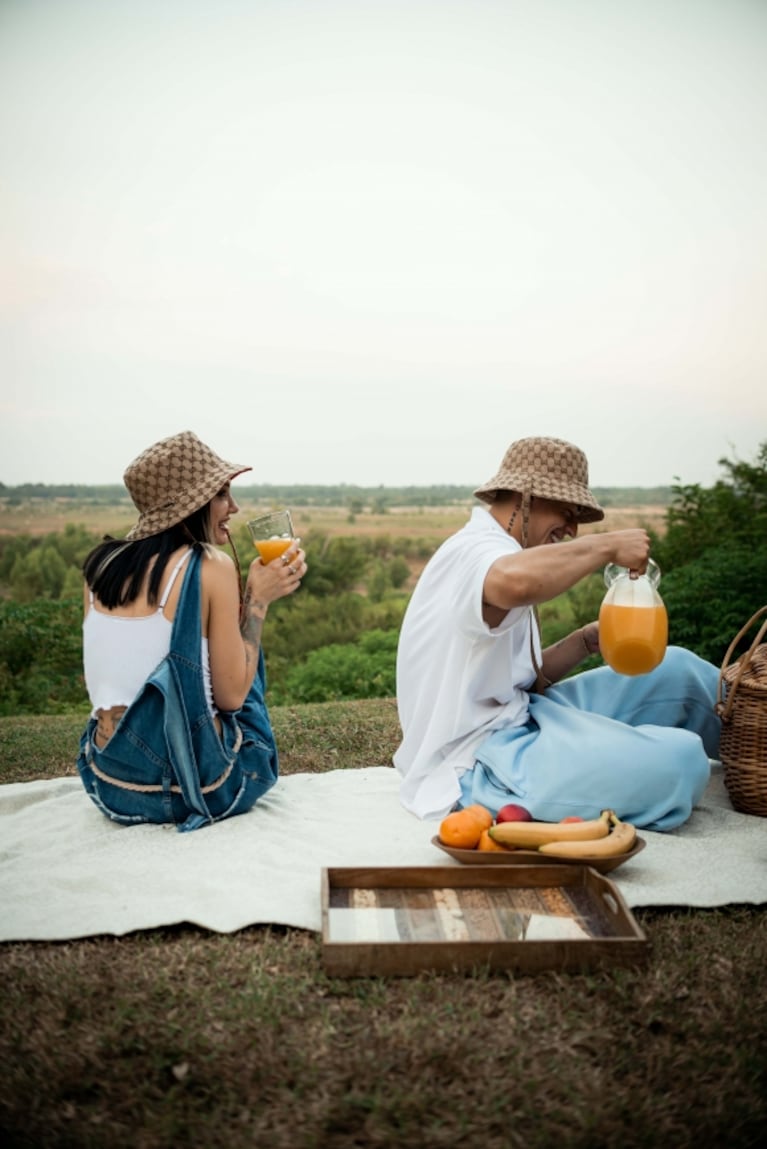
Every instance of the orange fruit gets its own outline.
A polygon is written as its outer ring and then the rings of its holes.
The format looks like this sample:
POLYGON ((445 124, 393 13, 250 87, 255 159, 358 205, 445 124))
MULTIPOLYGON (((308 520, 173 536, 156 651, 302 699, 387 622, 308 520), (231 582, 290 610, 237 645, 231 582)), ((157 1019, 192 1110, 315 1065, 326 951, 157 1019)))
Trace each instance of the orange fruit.
POLYGON ((484 831, 493 825, 493 814, 480 804, 473 804, 465 808, 474 812, 484 831))
POLYGON ((515 847, 508 847, 494 840, 489 833, 489 829, 484 829, 481 834, 479 841, 476 847, 478 851, 493 851, 508 852, 515 847))
POLYGON ((439 832, 439 839, 444 844, 456 848, 475 849, 483 830, 483 820, 478 816, 477 811, 470 808, 466 808, 449 813, 441 822, 439 832))

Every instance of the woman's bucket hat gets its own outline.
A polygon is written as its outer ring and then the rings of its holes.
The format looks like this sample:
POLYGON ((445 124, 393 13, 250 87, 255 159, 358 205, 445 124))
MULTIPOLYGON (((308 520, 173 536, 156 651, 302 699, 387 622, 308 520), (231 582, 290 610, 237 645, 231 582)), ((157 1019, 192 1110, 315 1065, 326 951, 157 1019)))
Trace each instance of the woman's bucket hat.
POLYGON ((508 448, 497 474, 474 492, 476 497, 487 503, 493 503, 501 492, 513 492, 570 503, 577 507, 577 518, 580 523, 596 522, 604 519, 604 511, 588 488, 588 466, 585 454, 573 444, 555 438, 533 437, 516 441, 508 448))
POLYGON ((138 521, 125 537, 133 541, 157 534, 179 523, 204 506, 234 477, 253 468, 247 465, 224 461, 191 431, 186 431, 157 442, 145 450, 129 465, 124 474, 124 482, 140 514, 138 521))

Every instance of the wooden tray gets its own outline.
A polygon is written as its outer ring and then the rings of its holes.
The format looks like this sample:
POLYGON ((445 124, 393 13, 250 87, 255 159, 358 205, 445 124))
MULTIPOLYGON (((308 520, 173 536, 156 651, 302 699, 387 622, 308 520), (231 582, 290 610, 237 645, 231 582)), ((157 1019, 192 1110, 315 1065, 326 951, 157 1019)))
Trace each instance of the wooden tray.
POLYGON ((332 977, 414 975, 425 971, 466 972, 479 968, 530 973, 550 969, 566 972, 635 964, 647 957, 647 940, 613 883, 590 867, 538 865, 439 867, 326 868, 322 872, 322 952, 324 968, 332 977))
POLYGON ((610 872, 634 857, 645 848, 645 840, 638 836, 632 849, 623 854, 607 857, 562 858, 541 854, 537 851, 520 849, 504 851, 482 851, 452 847, 443 844, 437 835, 431 838, 431 843, 461 863, 472 865, 577 865, 590 867, 603 874, 610 872))

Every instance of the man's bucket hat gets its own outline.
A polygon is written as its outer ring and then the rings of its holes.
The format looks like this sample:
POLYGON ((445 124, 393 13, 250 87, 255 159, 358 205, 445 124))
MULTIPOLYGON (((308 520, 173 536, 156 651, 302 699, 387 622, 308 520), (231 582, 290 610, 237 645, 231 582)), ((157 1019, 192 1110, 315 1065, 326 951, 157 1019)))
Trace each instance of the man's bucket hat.
POLYGON ((498 472, 486 483, 474 491, 475 496, 487 503, 493 503, 501 492, 512 492, 570 503, 576 506, 578 522, 583 523, 602 521, 605 513, 588 488, 588 466, 585 454, 574 445, 556 438, 532 437, 513 442, 506 452, 498 472))
POLYGON ((139 540, 159 533, 179 523, 204 506, 235 476, 253 468, 247 465, 224 461, 191 431, 186 431, 157 442, 145 450, 129 465, 124 474, 124 482, 140 514, 138 521, 125 537, 129 540, 139 540))

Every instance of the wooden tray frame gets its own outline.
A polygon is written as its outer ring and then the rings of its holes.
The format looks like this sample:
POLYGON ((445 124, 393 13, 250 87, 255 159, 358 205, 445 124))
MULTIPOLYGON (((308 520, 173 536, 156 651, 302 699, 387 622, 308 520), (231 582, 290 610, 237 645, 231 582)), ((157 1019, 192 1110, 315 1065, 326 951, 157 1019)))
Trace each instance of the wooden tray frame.
POLYGON ((341 977, 374 976, 412 976, 423 972, 466 973, 479 969, 534 973, 544 970, 575 972, 638 964, 647 959, 648 941, 612 880, 587 866, 461 866, 342 868, 323 868, 321 878, 322 920, 322 957, 326 974, 341 977), (339 889, 369 891, 383 889, 423 891, 500 890, 571 892, 587 903, 609 927, 603 937, 509 940, 491 931, 485 938, 401 941, 333 940, 329 915, 332 891, 339 889))

